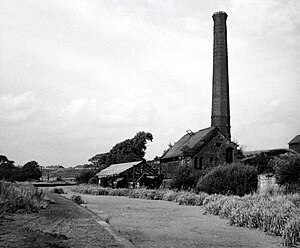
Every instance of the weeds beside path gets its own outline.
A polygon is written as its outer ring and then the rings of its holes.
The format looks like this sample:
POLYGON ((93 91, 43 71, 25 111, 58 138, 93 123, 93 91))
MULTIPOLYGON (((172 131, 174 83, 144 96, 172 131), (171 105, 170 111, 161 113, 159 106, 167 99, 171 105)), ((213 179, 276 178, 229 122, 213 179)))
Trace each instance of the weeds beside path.
POLYGON ((176 202, 182 205, 204 206, 206 212, 229 219, 229 224, 237 226, 258 229, 268 234, 282 237, 282 243, 285 245, 299 245, 300 225, 300 194, 291 195, 273 196, 247 195, 243 197, 218 195, 211 195, 201 192, 197 194, 192 192, 182 191, 175 191, 163 189, 156 190, 138 189, 113 189, 87 185, 81 185, 74 188, 73 191, 85 194, 99 195, 126 196, 132 198, 138 198, 156 200, 160 200, 176 202))
MULTIPOLYGON (((255 247, 276 248, 280 247, 280 238, 265 235, 257 230, 236 227, 228 225, 226 220, 208 214, 204 216, 205 207, 193 206, 180 206, 173 202, 163 201, 159 200, 153 201, 123 197, 89 195, 77 193, 84 201, 84 206, 96 213, 102 218, 107 220, 114 229, 119 231, 119 233, 129 240, 139 248, 154 248, 167 247, 178 248, 187 247, 191 248, 206 247, 255 247)), ((65 195, 69 197, 72 196, 72 192, 65 195)))

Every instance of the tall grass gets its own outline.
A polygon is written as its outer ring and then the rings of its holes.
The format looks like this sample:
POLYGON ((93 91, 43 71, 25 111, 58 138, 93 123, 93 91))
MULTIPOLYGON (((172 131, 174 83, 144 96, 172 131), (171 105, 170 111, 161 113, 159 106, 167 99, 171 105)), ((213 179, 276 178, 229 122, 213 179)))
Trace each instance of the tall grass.
POLYGON ((294 199, 300 199, 296 196, 273 196, 273 197, 254 195, 248 195, 243 197, 231 196, 216 195, 208 197, 204 202, 206 212, 228 218, 230 224, 243 227, 255 228, 267 233, 283 237, 283 243, 286 245, 295 245, 300 233, 300 214, 299 201, 294 199), (290 200, 291 198, 294 202, 290 200))
POLYGON ((36 212, 40 208, 46 204, 42 199, 42 193, 40 192, 31 185, 18 184, 2 181, 0 181, 0 214, 7 212, 11 213, 20 212, 36 212))
POLYGON ((193 192, 181 191, 175 191, 164 189, 155 190, 139 189, 115 189, 86 185, 80 185, 72 190, 76 192, 85 194, 123 196, 155 200, 161 200, 177 202, 178 204, 187 205, 204 206, 205 212, 208 213, 225 217, 229 220, 229 224, 238 226, 258 229, 265 233, 280 236, 282 237, 284 246, 299 244, 300 234, 300 194, 271 196, 263 195, 247 195, 243 197, 235 196, 228 196, 217 194, 211 195, 201 192, 197 194, 193 192))
POLYGON ((193 192, 183 191, 176 191, 165 189, 150 190, 141 188, 137 189, 125 189, 127 188, 119 189, 105 188, 96 186, 88 185, 79 185, 71 190, 78 193, 87 194, 99 195, 120 196, 124 196, 132 198, 137 198, 153 200, 161 200, 177 202, 181 205, 194 205, 201 206, 203 201, 208 194, 201 192, 197 194, 193 192))

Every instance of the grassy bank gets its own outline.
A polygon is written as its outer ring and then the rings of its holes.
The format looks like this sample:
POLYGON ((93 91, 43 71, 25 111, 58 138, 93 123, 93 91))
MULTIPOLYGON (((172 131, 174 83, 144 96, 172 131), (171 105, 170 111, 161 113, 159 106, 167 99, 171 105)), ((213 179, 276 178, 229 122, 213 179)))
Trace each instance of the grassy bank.
POLYGON ((11 213, 20 212, 35 212, 40 208, 46 205, 46 202, 42 200, 42 193, 35 188, 31 185, 12 183, 4 181, 0 181, 0 214, 7 212, 11 213))
POLYGON ((299 241, 300 229, 300 194, 276 196, 271 196, 249 195, 243 197, 218 195, 211 195, 201 192, 198 194, 192 192, 182 191, 176 191, 161 189, 157 190, 137 189, 115 189, 86 185, 81 185, 74 188, 73 191, 78 193, 98 195, 125 196, 135 198, 140 198, 154 200, 160 200, 171 201, 186 205, 204 206, 206 212, 228 218, 230 224, 250 228, 256 228, 268 234, 282 236, 284 245, 294 245, 299 241))

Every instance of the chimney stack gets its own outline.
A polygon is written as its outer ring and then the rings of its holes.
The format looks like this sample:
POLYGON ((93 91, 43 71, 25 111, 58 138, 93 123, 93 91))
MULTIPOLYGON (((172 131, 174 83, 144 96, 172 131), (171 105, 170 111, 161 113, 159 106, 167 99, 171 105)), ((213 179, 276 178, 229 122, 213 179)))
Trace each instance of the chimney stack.
POLYGON ((227 13, 220 11, 214 13, 212 17, 214 21, 214 37, 213 60, 213 76, 212 99, 212 106, 211 125, 219 128, 226 138, 231 139, 230 122, 230 114, 229 91, 228 66, 227 41, 227 30, 226 25, 227 13))

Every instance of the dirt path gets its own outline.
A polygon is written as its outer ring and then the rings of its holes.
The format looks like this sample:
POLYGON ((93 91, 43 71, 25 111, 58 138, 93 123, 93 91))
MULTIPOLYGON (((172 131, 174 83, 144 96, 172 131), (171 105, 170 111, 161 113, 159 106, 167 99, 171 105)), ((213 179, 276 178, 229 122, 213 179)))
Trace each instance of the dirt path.
POLYGON ((49 196, 56 204, 51 204, 45 209, 40 210, 39 213, 6 215, 5 218, 0 219, 0 247, 11 248, 42 248, 46 247, 65 248, 94 248, 98 247, 109 248, 116 248, 123 247, 106 229, 106 228, 98 224, 95 217, 91 212, 64 198, 58 195, 50 194, 49 196))
POLYGON ((161 201, 155 201, 139 199, 133 199, 125 197, 101 196, 84 195, 80 194, 87 203, 86 206, 103 218, 107 219, 114 229, 118 230, 122 235, 138 247, 143 248, 165 247, 176 248, 188 247, 192 248, 205 247, 262 247, 266 248, 279 247, 280 242, 280 238, 266 235, 257 230, 237 227, 228 225, 227 221, 216 216, 208 215, 203 215, 203 208, 195 206, 180 206, 176 203, 161 201))

